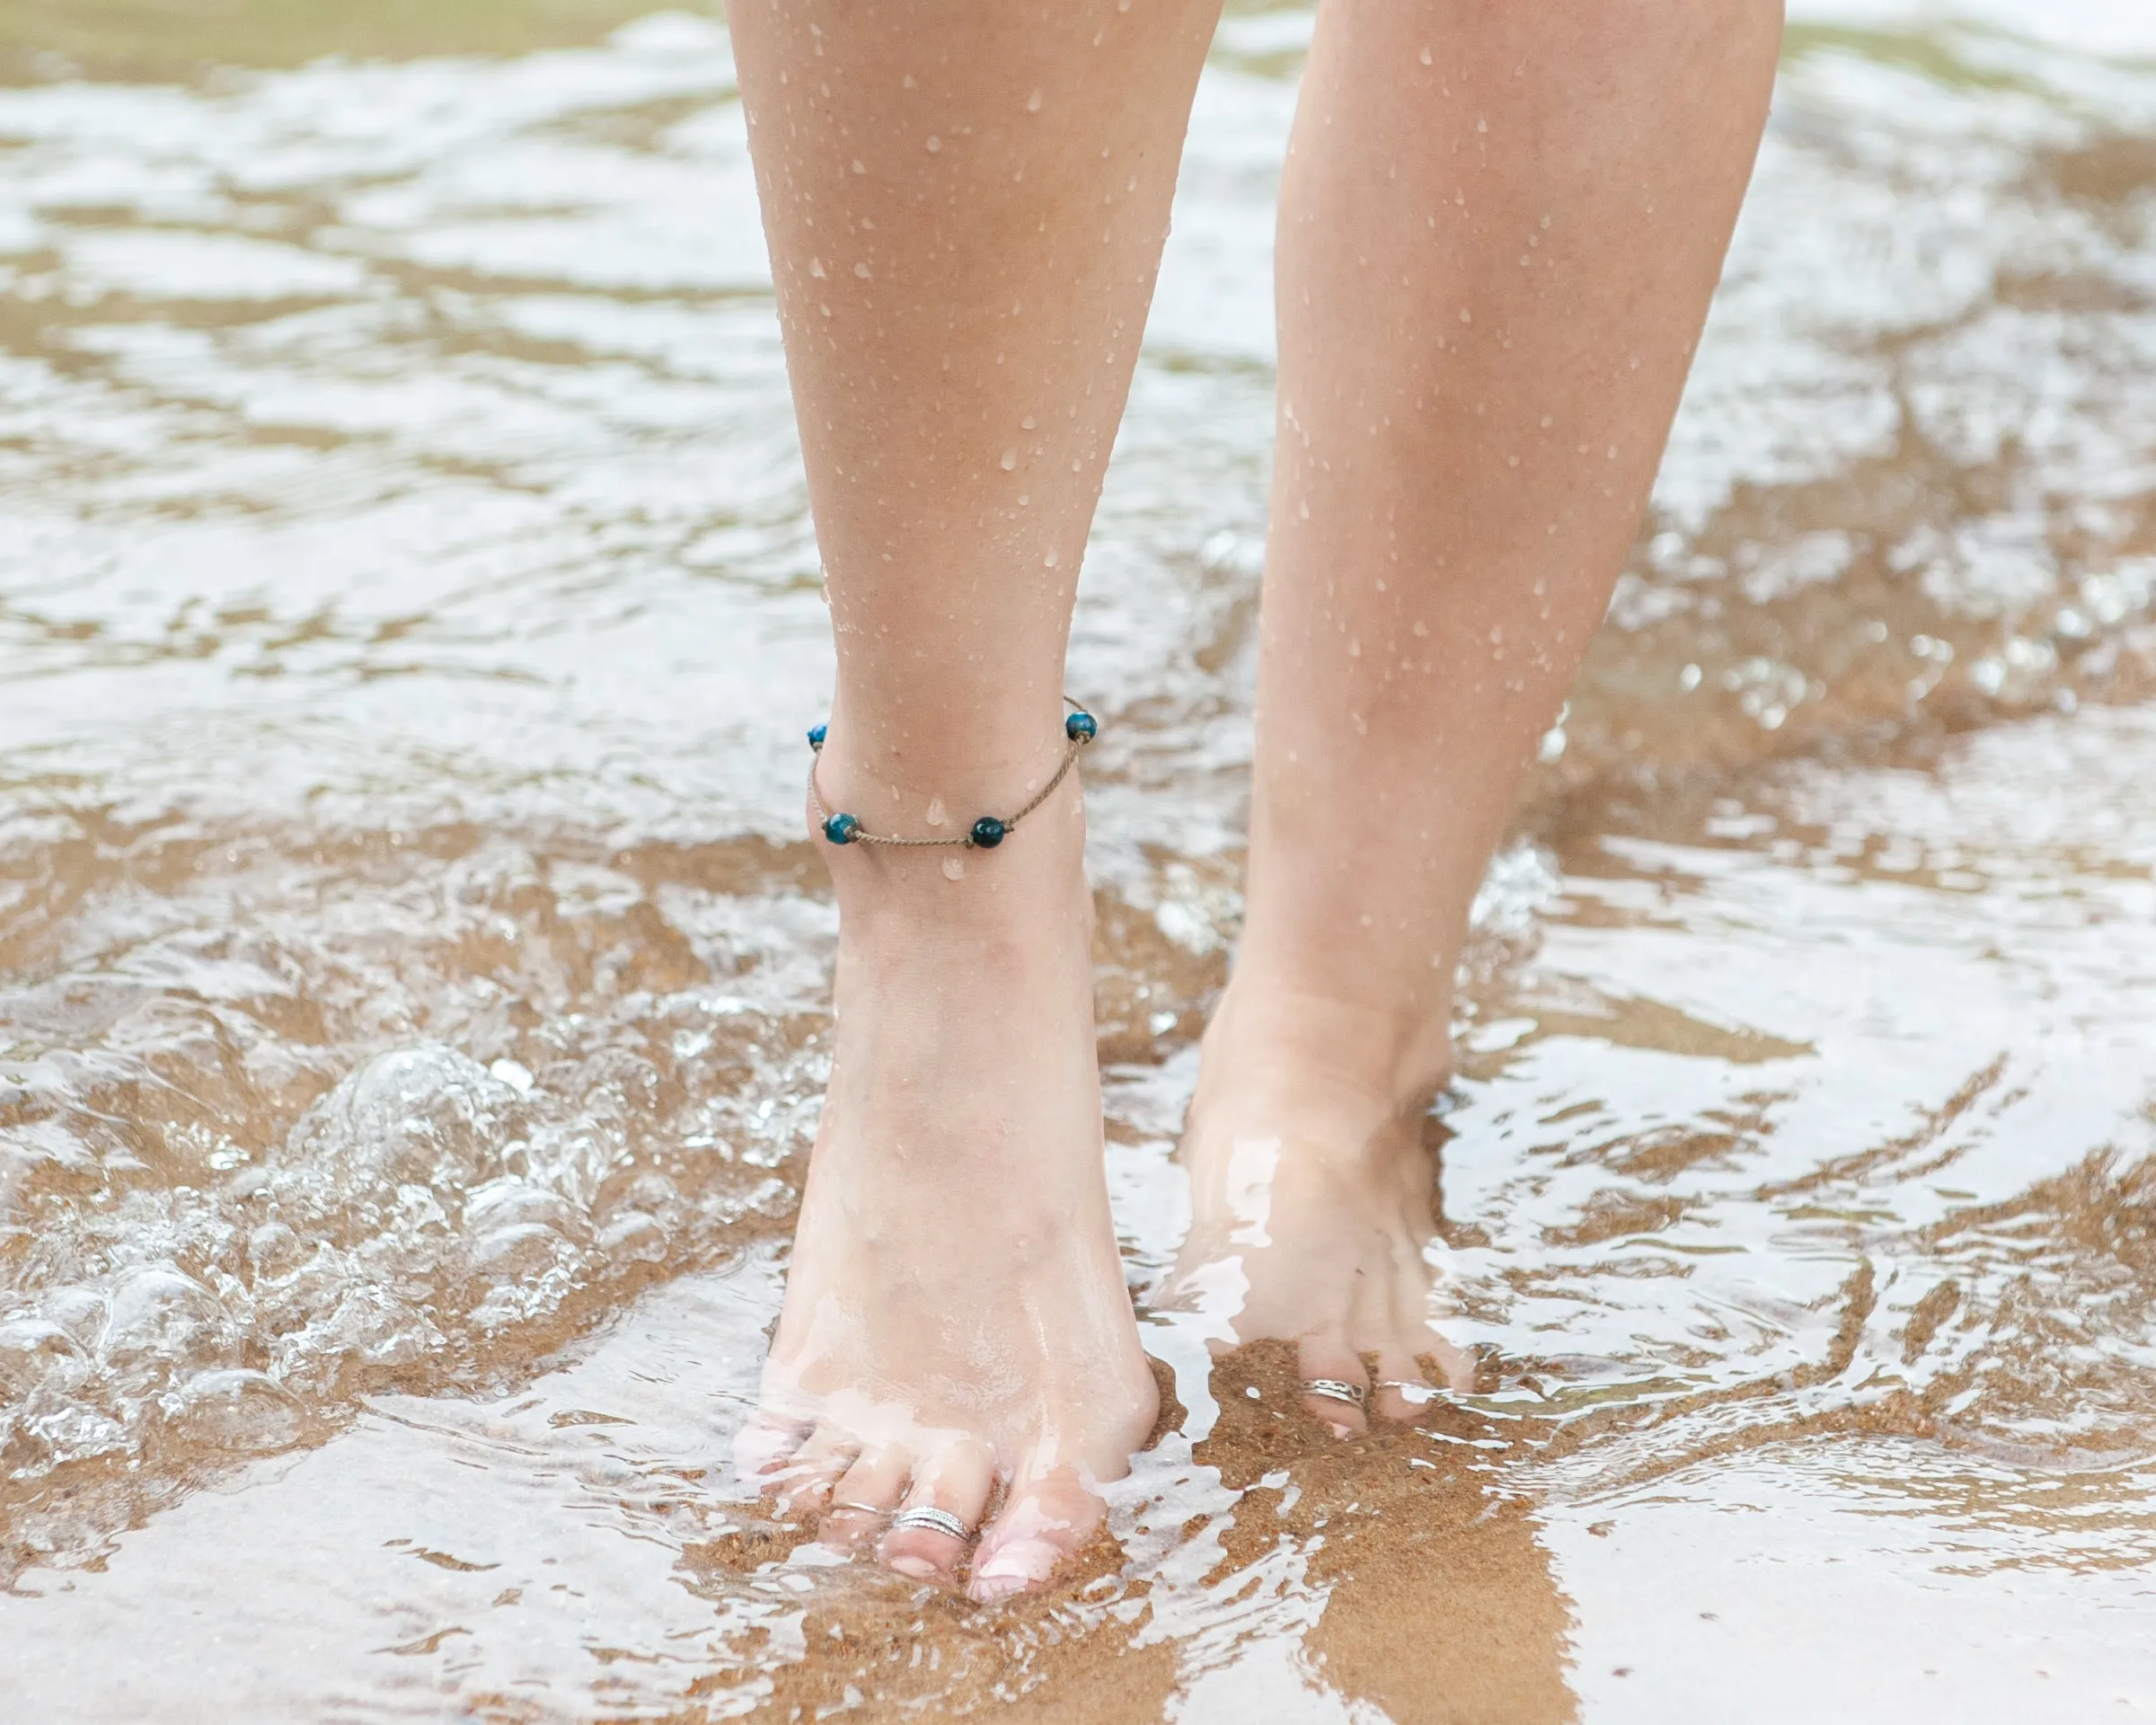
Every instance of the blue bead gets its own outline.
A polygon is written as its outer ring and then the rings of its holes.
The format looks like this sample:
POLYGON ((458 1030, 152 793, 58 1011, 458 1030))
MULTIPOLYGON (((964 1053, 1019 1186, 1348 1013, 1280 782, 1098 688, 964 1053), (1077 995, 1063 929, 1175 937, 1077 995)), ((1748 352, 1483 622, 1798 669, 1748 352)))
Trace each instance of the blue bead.
POLYGON ((827 840, 834 845, 844 845, 853 842, 859 830, 859 823, 853 815, 841 812, 831 816, 824 823, 823 831, 827 840))
POLYGON ((980 848, 994 848, 1003 841, 1007 830, 1004 822, 994 817, 983 817, 973 825, 970 835, 973 845, 980 848))
POLYGON ((819 723, 808 730, 807 738, 812 749, 820 750, 826 740, 828 727, 823 723, 819 723))
POLYGON ((1091 742, 1098 733, 1097 721, 1091 713, 1079 710, 1069 714, 1065 721, 1066 736, 1074 741, 1091 742))

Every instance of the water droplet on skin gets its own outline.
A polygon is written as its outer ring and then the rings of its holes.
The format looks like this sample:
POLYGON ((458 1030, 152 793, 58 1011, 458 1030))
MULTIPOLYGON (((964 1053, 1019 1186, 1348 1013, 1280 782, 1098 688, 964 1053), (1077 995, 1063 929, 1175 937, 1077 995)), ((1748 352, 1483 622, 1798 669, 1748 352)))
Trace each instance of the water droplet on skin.
POLYGON ((955 881, 963 878, 965 871, 962 860, 955 854, 945 858, 941 864, 941 871, 946 879, 955 881))
POLYGON ((941 798, 933 798, 930 802, 925 818, 926 822, 931 827, 941 827, 945 824, 947 818, 946 807, 941 798))
POLYGON ((931 135, 927 139, 925 147, 931 154, 941 152, 941 143, 939 137, 931 135))
POLYGON ((1434 58, 1431 49, 1426 46, 1420 51, 1419 58, 1421 64, 1427 66, 1434 64, 1434 58))
POLYGON ((1051 548, 1046 554, 1044 558, 1044 566, 1052 569, 1057 567, 1059 563, 1059 553, 1051 548))
POLYGON ((1021 429, 1031 430, 1037 429, 1038 422, 1035 417, 1031 415, 1026 415, 1021 420, 1021 429))
POLYGON ((866 172, 865 162, 856 158, 852 164, 852 172, 857 175, 865 175, 866 172))
POLYGON ((1459 321, 1463 324, 1471 324, 1471 312, 1468 307, 1462 306, 1459 314, 1459 321))
POLYGON ((863 279, 872 279, 870 268, 864 262, 856 262, 853 272, 857 278, 863 279))
POLYGON ((1030 94, 1026 104, 1027 112, 1039 112, 1043 105, 1044 94, 1041 89, 1035 89, 1030 94))
POLYGON ((1478 134, 1487 134, 1489 130, 1487 119, 1483 118, 1478 118, 1477 128, 1478 134))
POLYGON ((1013 471, 1017 465, 1018 453, 1015 448, 1005 450, 1000 459, 1000 467, 1006 472, 1013 471))
POLYGON ((1520 457, 1516 455, 1507 456, 1507 464, 1509 467, 1517 468, 1520 464, 1520 457))
POLYGON ((1418 638, 1427 638, 1429 632, 1427 623, 1418 619, 1412 626, 1412 633, 1418 638))
POLYGON ((1542 429, 1550 429, 1553 423, 1553 418, 1549 415, 1543 415, 1539 422, 1542 429))

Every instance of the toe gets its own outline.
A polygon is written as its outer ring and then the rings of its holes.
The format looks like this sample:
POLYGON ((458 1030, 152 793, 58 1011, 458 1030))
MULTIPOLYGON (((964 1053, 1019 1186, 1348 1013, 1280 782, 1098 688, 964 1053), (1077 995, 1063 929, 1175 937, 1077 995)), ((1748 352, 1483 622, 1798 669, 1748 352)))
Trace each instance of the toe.
POLYGON ((1425 1377, 1430 1377, 1457 1393, 1469 1393, 1474 1390, 1477 1360, 1471 1352, 1459 1347, 1432 1330, 1427 1333, 1427 1345, 1421 1358, 1425 1377))
POLYGON ((990 1452, 976 1443, 954 1444, 915 1468, 913 1482, 897 1518, 880 1541, 879 1556, 889 1568, 916 1579, 953 1581, 988 1500, 995 1476, 990 1452), (938 1527, 903 1526, 906 1512, 919 1509, 941 1511, 966 1530, 963 1536, 938 1527))
MULTIPOLYGON (((744 1425, 734 1440, 736 1473, 739 1480, 764 1482, 785 1465, 812 1430, 810 1423, 767 1411, 759 1413, 744 1425)), ((769 1483, 764 1483, 763 1490, 773 1489, 769 1483)))
POLYGON ((1103 1503, 1074 1469, 1064 1466, 1019 1486, 980 1541, 968 1590, 975 1601, 992 1604, 1038 1588, 1091 1540, 1102 1523, 1103 1503))
POLYGON ((790 1516, 820 1515, 839 1480, 848 1473, 860 1452, 859 1442, 836 1428, 820 1427, 812 1431, 792 1454, 766 1469, 764 1490, 777 1497, 783 1514, 790 1516))
POLYGON ((1427 1378, 1412 1352, 1394 1346, 1377 1350, 1377 1379, 1371 1400, 1372 1411, 1381 1419, 1401 1423, 1413 1423, 1423 1419, 1436 1403, 1441 1392, 1427 1378))
POLYGON ((1336 1332, 1303 1337, 1298 1345, 1298 1372, 1305 1387, 1304 1410, 1329 1426, 1336 1437, 1348 1438, 1367 1429, 1364 1409, 1370 1381, 1360 1356, 1348 1344, 1344 1334, 1336 1332))
POLYGON ((829 1493, 829 1508, 818 1534, 819 1542, 830 1549, 851 1553, 871 1545, 901 1500, 909 1472, 909 1456, 901 1449, 888 1446, 863 1450, 829 1493))

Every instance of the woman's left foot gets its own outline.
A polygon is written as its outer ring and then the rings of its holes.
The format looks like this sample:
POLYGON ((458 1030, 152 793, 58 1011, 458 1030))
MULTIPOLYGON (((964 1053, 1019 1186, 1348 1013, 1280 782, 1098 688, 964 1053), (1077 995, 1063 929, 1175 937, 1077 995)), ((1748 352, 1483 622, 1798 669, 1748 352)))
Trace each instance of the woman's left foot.
POLYGON ((1302 1380, 1331 1391, 1305 1393, 1305 1408, 1343 1438, 1366 1429, 1366 1411, 1398 1422, 1418 1420, 1444 1387, 1469 1388, 1472 1361, 1433 1326, 1436 1275, 1427 1255, 1436 1237, 1436 1166, 1420 1130, 1437 1082, 1403 1089, 1352 1050, 1385 1042, 1354 1008, 1267 991, 1262 1013, 1243 1006, 1262 985, 1239 972, 1206 1033, 1200 1076, 1180 1153, 1191 1181, 1194 1220, 1167 1287, 1167 1303, 1199 1311, 1216 1324, 1213 1339, 1224 1348, 1270 1338, 1295 1342, 1302 1380))

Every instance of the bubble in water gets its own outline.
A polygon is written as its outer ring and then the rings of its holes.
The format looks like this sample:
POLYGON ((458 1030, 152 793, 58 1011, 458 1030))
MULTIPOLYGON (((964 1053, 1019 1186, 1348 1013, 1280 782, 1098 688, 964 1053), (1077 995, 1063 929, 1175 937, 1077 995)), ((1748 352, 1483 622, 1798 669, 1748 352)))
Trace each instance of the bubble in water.
POLYGON ((273 1220, 257 1226, 249 1234, 248 1256, 257 1278, 273 1278, 294 1267, 304 1255, 301 1243, 295 1230, 281 1221, 273 1220))
POLYGON ((492 1181, 473 1192, 464 1209, 466 1230, 475 1234, 511 1225, 539 1224, 566 1238, 588 1239, 590 1233, 588 1219, 567 1199, 554 1190, 513 1178, 492 1181))
POLYGON ((470 1260, 475 1275, 498 1282, 522 1282, 555 1267, 564 1243, 557 1232, 542 1222, 534 1221, 499 1228, 480 1235, 471 1246, 470 1260))
POLYGON ((257 1369, 231 1368, 199 1373, 166 1402, 167 1429, 199 1444, 237 1453, 267 1454, 289 1447, 304 1436, 307 1420, 298 1402, 270 1376, 257 1369))
POLYGON ((84 1360, 82 1348, 67 1331, 47 1319, 25 1318, 0 1324, 0 1393, 19 1401, 49 1376, 79 1376, 84 1360))
POLYGON ((92 1349, 97 1346, 106 1323, 107 1303, 95 1290, 77 1286, 66 1286, 48 1292, 40 1302, 40 1314, 65 1331, 82 1347, 92 1349))
POLYGON ((451 1201, 501 1172, 505 1152, 522 1141, 523 1097, 467 1056, 439 1044, 424 1044, 380 1055, 350 1074, 302 1119, 272 1159, 275 1195, 297 1215, 318 1216, 358 1207, 381 1207, 403 1185, 431 1189, 451 1201))
POLYGON ((599 1249, 607 1260, 615 1263, 659 1261, 666 1257, 667 1243, 666 1230, 656 1218, 644 1212, 632 1209, 618 1213, 609 1222, 598 1239, 599 1249))
POLYGON ((122 1370, 162 1365, 208 1364, 230 1343, 232 1326, 228 1314, 209 1289, 169 1264, 144 1266, 129 1274, 114 1288, 102 1349, 108 1365, 122 1370))

